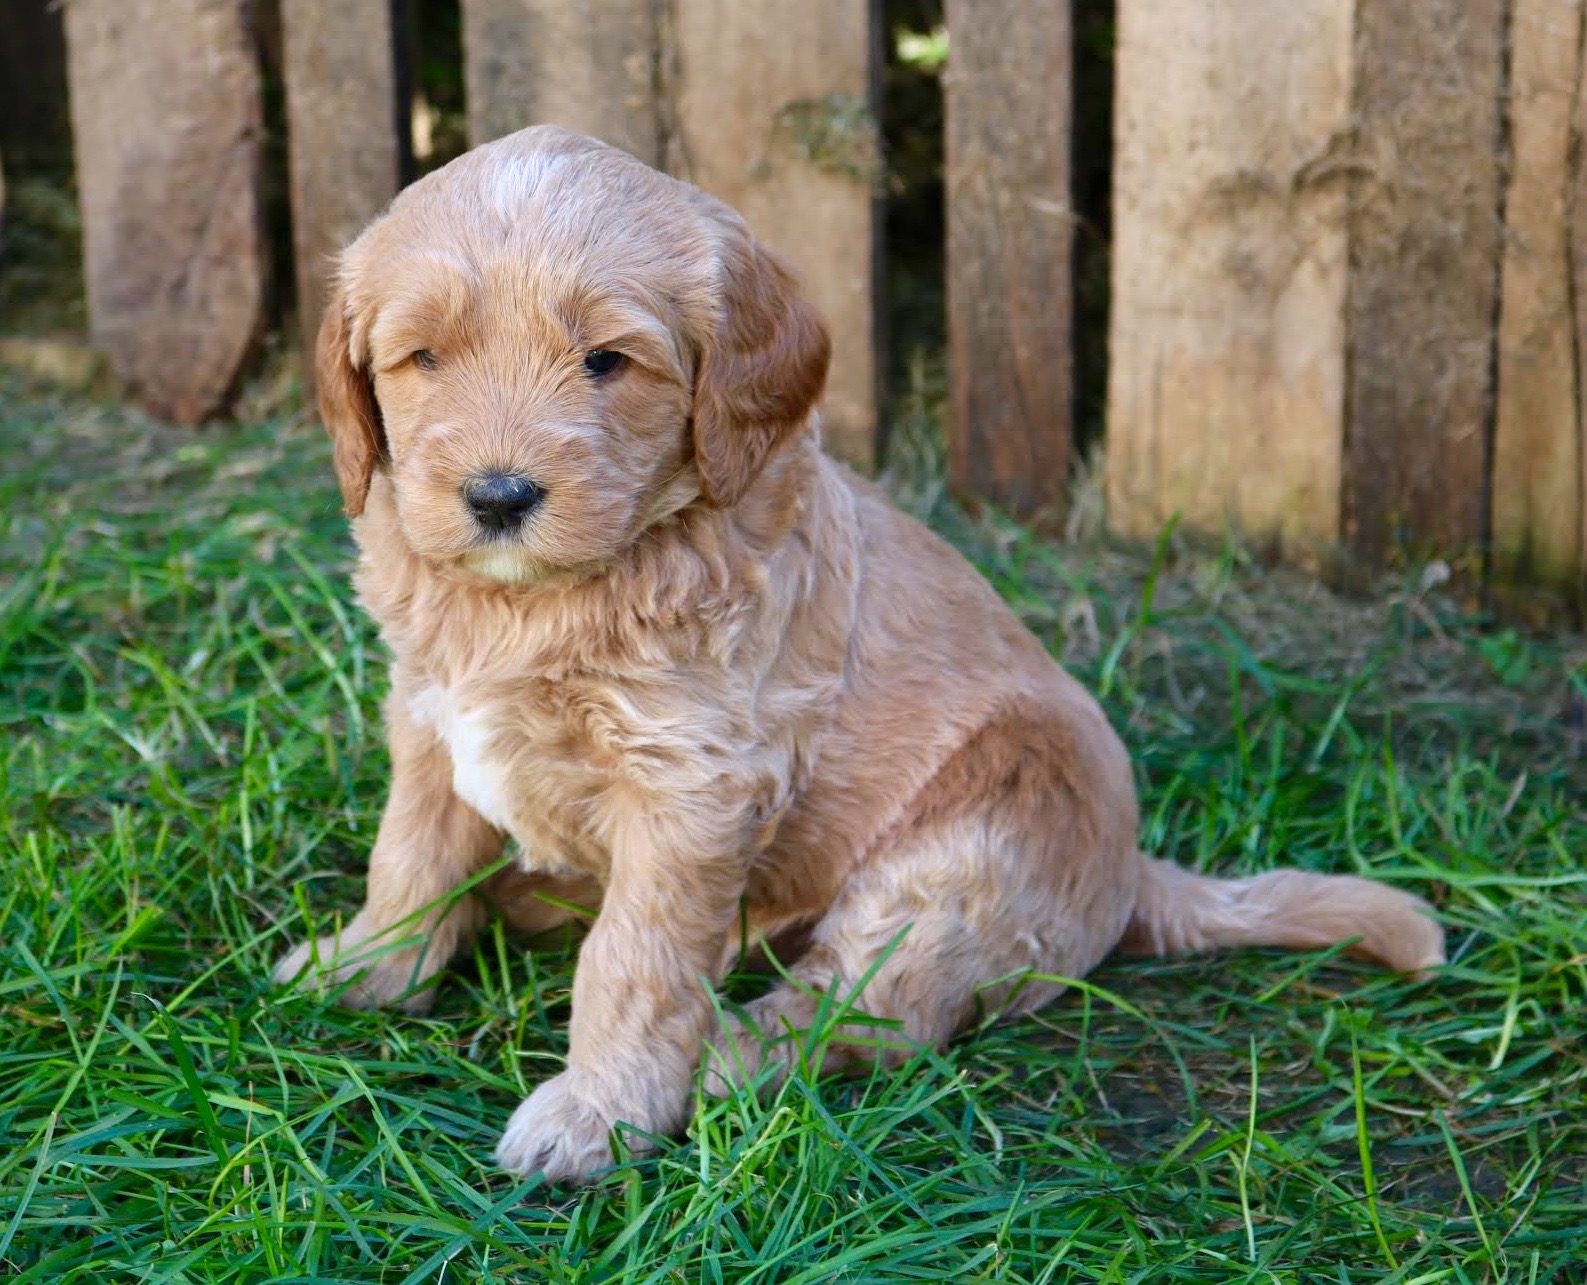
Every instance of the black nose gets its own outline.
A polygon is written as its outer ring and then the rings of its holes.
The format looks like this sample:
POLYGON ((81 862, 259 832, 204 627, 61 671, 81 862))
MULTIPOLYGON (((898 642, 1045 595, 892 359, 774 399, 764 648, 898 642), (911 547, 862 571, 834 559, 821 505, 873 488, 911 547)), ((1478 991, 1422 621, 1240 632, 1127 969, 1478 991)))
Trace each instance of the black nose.
POLYGON ((472 476, 463 486, 463 496, 480 525, 494 531, 509 531, 518 527, 524 519, 542 500, 545 491, 536 483, 520 475, 494 472, 472 476))

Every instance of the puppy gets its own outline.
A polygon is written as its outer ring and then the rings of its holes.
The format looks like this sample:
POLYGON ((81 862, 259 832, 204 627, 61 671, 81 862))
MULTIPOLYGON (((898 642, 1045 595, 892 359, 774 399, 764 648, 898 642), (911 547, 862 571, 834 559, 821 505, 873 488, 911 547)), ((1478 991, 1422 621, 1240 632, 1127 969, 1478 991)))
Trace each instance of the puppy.
POLYGON ((1360 879, 1284 871, 1229 882, 1196 875, 1140 853, 1131 763, 1101 711, 956 552, 819 451, 816 410, 829 362, 829 336, 783 264, 722 204, 598 142, 541 126, 479 148, 410 187, 347 249, 317 347, 318 396, 360 553, 356 585, 391 651, 390 794, 370 858, 366 904, 338 935, 299 945, 276 970, 283 982, 310 973, 352 1005, 427 1005, 427 983, 495 910, 525 932, 554 927, 574 904, 599 909, 578 955, 566 1070, 538 1086, 510 1118, 496 1156, 508 1171, 579 1180, 612 1163, 609 1132, 620 1120, 657 1135, 683 1128, 703 1051, 710 1089, 789 1061, 828 991, 836 991, 882 1025, 847 1026, 826 1051, 826 1068, 945 1042, 984 1004, 1019 1012, 1041 1005, 1116 949, 1153 954, 1252 944, 1314 949, 1345 941, 1396 970, 1421 970, 1442 961, 1442 933, 1416 897, 1360 879), (718 1025, 710 988, 747 946, 792 959, 791 976, 747 1008, 749 1023, 718 1025), (480 881, 511 837, 519 853, 508 873, 480 881))

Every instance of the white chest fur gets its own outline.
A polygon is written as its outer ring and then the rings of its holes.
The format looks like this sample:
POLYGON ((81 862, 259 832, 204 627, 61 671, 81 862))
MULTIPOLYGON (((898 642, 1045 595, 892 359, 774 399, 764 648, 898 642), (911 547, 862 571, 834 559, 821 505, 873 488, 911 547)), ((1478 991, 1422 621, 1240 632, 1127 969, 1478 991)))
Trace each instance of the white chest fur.
POLYGON ((514 812, 506 774, 499 756, 491 753, 494 730, 481 709, 465 707, 451 690, 438 684, 425 687, 409 700, 410 713, 416 723, 432 729, 447 747, 453 764, 453 787, 456 794, 496 828, 512 834, 514 812))

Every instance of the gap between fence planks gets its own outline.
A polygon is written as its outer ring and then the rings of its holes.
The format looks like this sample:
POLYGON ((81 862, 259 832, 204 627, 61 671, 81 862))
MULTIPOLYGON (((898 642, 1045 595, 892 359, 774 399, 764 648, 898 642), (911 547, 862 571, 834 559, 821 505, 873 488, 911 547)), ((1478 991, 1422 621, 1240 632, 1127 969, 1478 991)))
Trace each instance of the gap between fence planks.
POLYGON ((180 423, 196 423, 221 406, 259 334, 263 320, 266 256, 260 213, 261 84, 248 0, 73 0, 65 9, 73 128, 84 235, 85 273, 92 333, 136 398, 155 414, 180 423))
POLYGON ((283 64, 287 117, 298 322, 303 349, 305 388, 312 391, 314 375, 313 350, 335 257, 389 201, 398 189, 401 159, 398 131, 407 127, 405 104, 398 104, 391 0, 282 0, 283 64))
POLYGON ((950 58, 945 78, 947 229, 946 259, 950 388, 948 436, 951 483, 962 497, 987 498, 1024 516, 1060 517, 1067 499, 1072 420, 1071 263, 1073 220, 1069 191, 1071 112, 1071 21, 1069 4, 1043 0, 947 0, 950 58))
POLYGON ((793 261, 809 299, 821 310, 833 333, 833 364, 823 405, 826 448, 862 468, 875 467, 878 451, 877 283, 879 147, 873 82, 876 8, 859 0, 673 0, 672 25, 675 89, 671 169, 740 210, 757 236, 793 261))

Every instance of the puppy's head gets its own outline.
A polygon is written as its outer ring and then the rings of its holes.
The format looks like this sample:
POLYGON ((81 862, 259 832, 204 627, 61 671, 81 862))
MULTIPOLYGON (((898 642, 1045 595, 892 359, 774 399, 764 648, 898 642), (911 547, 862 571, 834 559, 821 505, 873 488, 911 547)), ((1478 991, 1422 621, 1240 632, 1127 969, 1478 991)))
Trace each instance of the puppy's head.
POLYGON ((421 557, 508 583, 605 565, 654 522, 695 502, 727 507, 737 503, 775 449, 805 424, 824 383, 830 353, 826 330, 781 263, 751 239, 739 217, 718 202, 594 141, 542 126, 479 148, 408 189, 348 250, 317 343, 317 386, 348 513, 359 515, 377 470, 389 474, 403 537, 421 557))

